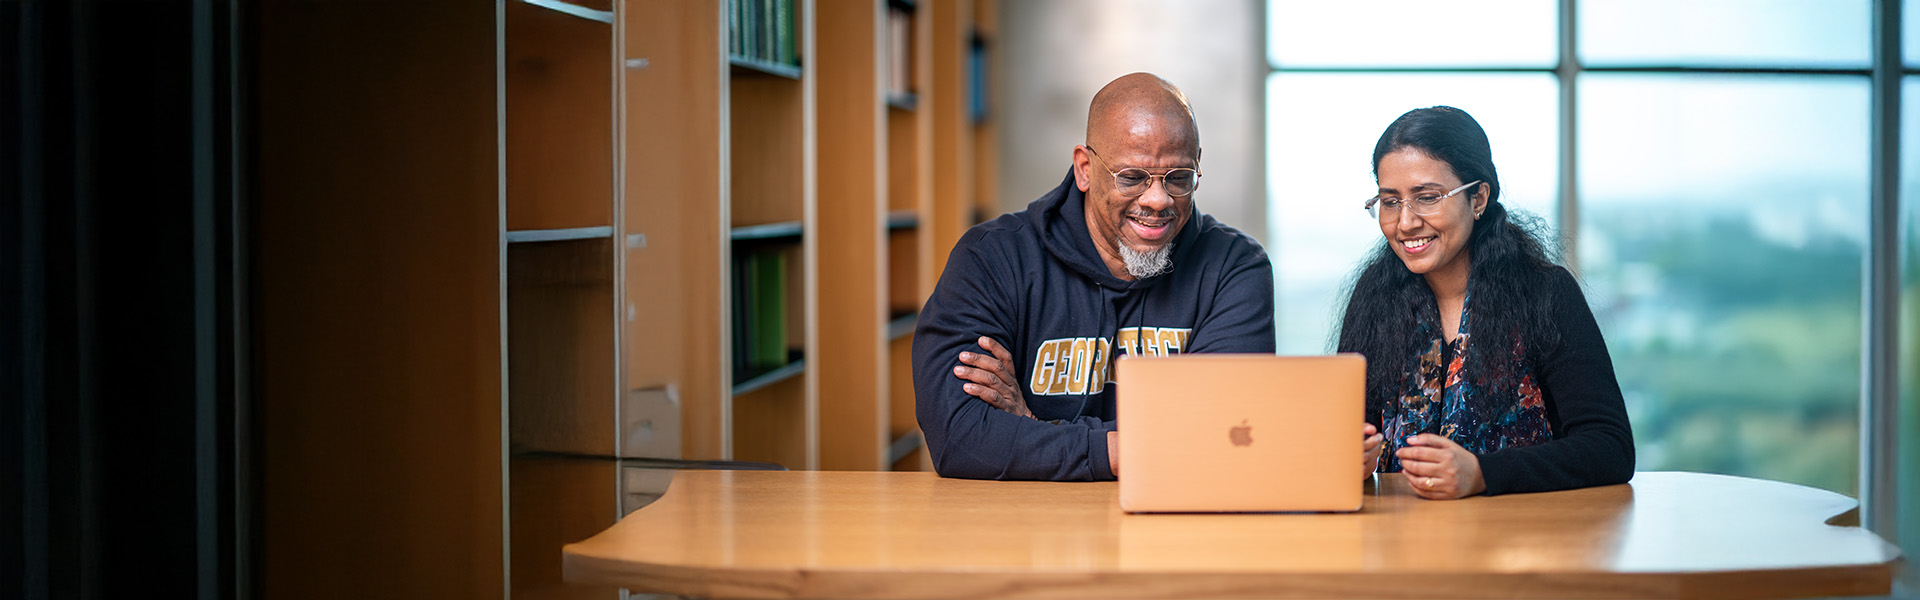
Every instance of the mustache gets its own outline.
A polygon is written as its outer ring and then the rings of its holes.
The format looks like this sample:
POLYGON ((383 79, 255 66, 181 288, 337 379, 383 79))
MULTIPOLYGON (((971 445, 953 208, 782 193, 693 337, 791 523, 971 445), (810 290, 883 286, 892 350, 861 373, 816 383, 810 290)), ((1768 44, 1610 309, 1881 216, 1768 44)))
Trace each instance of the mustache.
POLYGON ((1152 219, 1156 218, 1163 219, 1171 219, 1177 217, 1178 213, 1174 208, 1170 207, 1161 211, 1139 210, 1131 210, 1127 211, 1126 216, 1133 218, 1139 218, 1152 219))

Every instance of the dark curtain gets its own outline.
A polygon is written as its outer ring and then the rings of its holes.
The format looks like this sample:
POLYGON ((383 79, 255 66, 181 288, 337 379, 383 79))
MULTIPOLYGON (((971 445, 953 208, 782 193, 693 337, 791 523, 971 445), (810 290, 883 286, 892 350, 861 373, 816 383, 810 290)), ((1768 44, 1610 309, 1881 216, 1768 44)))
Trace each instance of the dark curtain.
POLYGON ((0 3, 0 512, 0 597, 22 599, 136 597, 246 597, 249 525, 244 388, 245 295, 244 122, 245 37, 234 27, 237 2, 201 1, 12 0, 0 3))

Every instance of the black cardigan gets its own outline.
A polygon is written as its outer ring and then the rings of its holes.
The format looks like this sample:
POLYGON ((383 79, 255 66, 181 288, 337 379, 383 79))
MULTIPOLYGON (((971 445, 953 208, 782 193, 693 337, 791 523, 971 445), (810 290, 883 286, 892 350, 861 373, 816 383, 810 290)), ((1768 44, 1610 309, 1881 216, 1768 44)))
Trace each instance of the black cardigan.
POLYGON ((1622 396, 1604 340, 1578 282, 1563 269, 1559 269, 1552 288, 1553 319, 1562 341, 1532 367, 1542 390, 1553 439, 1545 444, 1512 448, 1478 456, 1487 495, 1560 490, 1623 483, 1632 478, 1635 460, 1633 439, 1622 396))

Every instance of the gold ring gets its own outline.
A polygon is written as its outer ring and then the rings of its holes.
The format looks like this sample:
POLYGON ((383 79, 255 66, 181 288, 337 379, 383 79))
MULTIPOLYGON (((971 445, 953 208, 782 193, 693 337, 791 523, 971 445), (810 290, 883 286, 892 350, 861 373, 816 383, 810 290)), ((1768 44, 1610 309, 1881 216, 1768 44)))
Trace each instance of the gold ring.
POLYGON ((1423 487, 1426 489, 1432 489, 1432 485, 1433 479, 1432 477, 1427 477, 1424 482, 1423 487))

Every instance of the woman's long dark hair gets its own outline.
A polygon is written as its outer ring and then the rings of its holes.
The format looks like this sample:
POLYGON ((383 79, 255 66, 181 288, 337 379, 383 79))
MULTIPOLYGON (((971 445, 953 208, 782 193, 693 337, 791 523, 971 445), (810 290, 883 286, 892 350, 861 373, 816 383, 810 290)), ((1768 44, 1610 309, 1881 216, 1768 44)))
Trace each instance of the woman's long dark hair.
MULTIPOLYGON (((1449 165, 1461 181, 1481 180, 1489 185, 1487 205, 1469 238, 1471 319, 1464 380, 1487 388, 1487 393, 1477 395, 1491 405, 1469 407, 1485 418, 1512 401, 1515 382, 1494 374, 1507 372, 1514 340, 1521 342, 1532 360, 1560 343, 1551 315, 1556 248, 1543 242, 1540 220, 1524 213, 1511 213, 1499 200, 1501 189, 1484 129, 1468 114, 1453 107, 1437 106, 1409 111, 1394 121, 1380 137, 1371 156, 1376 180, 1382 157, 1408 147, 1449 165)), ((1367 359, 1367 414, 1369 422, 1380 423, 1382 408, 1396 401, 1417 361, 1412 345, 1422 319, 1441 324, 1435 298, 1423 276, 1412 273, 1384 240, 1352 280, 1338 339, 1338 351, 1362 353, 1367 359)))

